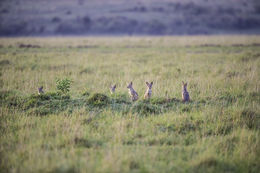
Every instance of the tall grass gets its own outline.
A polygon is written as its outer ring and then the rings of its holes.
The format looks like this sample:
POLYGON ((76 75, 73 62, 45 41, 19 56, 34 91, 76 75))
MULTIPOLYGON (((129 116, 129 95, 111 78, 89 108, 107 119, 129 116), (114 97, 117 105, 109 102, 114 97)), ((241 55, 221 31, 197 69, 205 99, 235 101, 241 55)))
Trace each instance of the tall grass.
POLYGON ((202 36, 200 37, 130 37, 106 38, 102 37, 78 38, 1 38, 0 59, 1 72, 0 113, 0 172, 6 172, 258 172, 259 168, 260 142, 259 133, 260 125, 259 88, 260 38, 256 36, 202 36), (57 91, 55 81, 66 77, 73 81, 69 92, 64 94, 57 91), (191 96, 191 103, 181 103, 181 80, 188 82, 188 90, 191 96), (141 98, 133 104, 127 94, 126 83, 133 80, 133 86, 141 98), (154 81, 153 93, 151 101, 145 101, 142 97, 146 88, 145 81, 154 81), (109 85, 117 83, 116 95, 109 94, 109 85), (46 93, 38 97, 36 88, 42 85, 46 93))

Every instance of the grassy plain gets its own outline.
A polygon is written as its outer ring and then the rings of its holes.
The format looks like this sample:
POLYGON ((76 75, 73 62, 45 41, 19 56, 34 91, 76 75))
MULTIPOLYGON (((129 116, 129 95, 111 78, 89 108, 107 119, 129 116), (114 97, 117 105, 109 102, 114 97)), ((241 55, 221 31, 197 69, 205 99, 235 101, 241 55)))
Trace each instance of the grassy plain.
POLYGON ((0 85, 1 89, 0 120, 0 172, 258 172, 260 168, 260 79, 260 36, 185 36, 179 37, 71 37, 64 38, 58 37, 34 38, 0 38, 0 85), (57 93, 55 82, 56 78, 68 78, 73 81, 70 92, 66 94, 57 93), (140 99, 132 104, 127 94, 126 82, 133 81, 134 87, 139 94, 140 99), (187 81, 192 101, 188 103, 181 103, 181 80, 187 81), (145 101, 142 97, 146 89, 145 81, 154 81, 153 93, 151 101, 145 101), (115 96, 109 93, 109 86, 114 83, 118 85, 115 96), (40 96, 37 95, 37 87, 42 85, 46 93, 40 96))

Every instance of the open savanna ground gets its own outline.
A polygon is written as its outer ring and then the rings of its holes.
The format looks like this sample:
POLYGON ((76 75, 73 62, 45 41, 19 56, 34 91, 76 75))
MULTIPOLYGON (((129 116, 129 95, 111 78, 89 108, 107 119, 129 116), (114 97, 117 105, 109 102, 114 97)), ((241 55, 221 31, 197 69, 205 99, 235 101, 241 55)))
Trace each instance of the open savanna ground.
POLYGON ((156 172, 259 172, 260 168, 260 56, 260 36, 184 36, 182 37, 81 37, 11 38, 0 38, 0 172, 156 172), (188 82, 188 90, 192 100, 187 103, 181 103, 182 81, 188 82), (139 95, 139 100, 133 103, 128 96, 127 84, 133 80, 133 86, 139 95), (152 98, 144 101, 143 96, 146 89, 145 81, 154 81, 152 98), (117 84, 116 93, 111 95, 108 88, 113 84, 117 84), (41 95, 36 94, 39 86, 43 86, 45 93, 41 95), (57 82, 57 78, 65 83, 57 82))

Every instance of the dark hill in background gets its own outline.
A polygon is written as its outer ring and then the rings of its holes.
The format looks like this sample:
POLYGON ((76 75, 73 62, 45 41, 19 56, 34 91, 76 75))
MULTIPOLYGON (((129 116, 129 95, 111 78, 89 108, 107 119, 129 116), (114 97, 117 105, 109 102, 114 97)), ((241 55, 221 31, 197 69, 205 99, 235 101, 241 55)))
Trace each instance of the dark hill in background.
POLYGON ((260 34, 260 0, 195 0, 134 0, 0 0, 0 35, 5 36, 14 36, 21 35, 25 36, 36 35, 97 35, 101 34, 110 35, 166 35, 199 34, 260 34))

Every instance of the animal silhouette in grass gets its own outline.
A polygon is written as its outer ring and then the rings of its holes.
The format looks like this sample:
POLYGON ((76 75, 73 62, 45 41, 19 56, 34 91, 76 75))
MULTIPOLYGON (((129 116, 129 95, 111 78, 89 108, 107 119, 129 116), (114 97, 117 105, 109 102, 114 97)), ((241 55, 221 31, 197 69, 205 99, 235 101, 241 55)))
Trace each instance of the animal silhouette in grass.
POLYGON ((138 96, 137 92, 133 89, 133 84, 134 83, 130 82, 127 87, 129 91, 129 95, 130 95, 132 101, 134 101, 138 100, 138 96))
POLYGON ((115 85, 111 85, 110 88, 110 93, 113 94, 115 93, 116 85, 115 83, 115 85))
POLYGON ((152 90, 153 82, 149 83, 150 82, 146 82, 147 88, 146 93, 145 91, 144 98, 146 99, 150 99, 152 94, 152 90))
POLYGON ((182 81, 182 100, 183 102, 187 102, 190 101, 189 91, 188 93, 187 89, 187 81, 186 83, 182 81))
MULTIPOLYGON (((185 102, 189 102, 190 100, 190 96, 188 91, 187 90, 187 82, 182 81, 182 101, 185 102)), ((139 97, 138 98, 138 93, 134 90, 133 86, 133 82, 131 82, 127 85, 128 91, 129 89, 129 94, 130 96, 132 101, 137 101, 139 97)), ((144 99, 150 99, 152 94, 152 90, 153 82, 149 83, 150 82, 146 82, 147 88, 147 89, 144 95, 144 99)), ((110 90, 111 94, 115 93, 116 85, 116 84, 110 86, 110 90)), ((38 88, 38 95, 44 94, 43 86, 42 86, 38 88)), ((171 100, 168 98, 168 94, 166 94, 167 98, 167 100, 171 100)))
POLYGON ((44 86, 42 86, 38 88, 38 95, 44 94, 43 87, 44 86))

